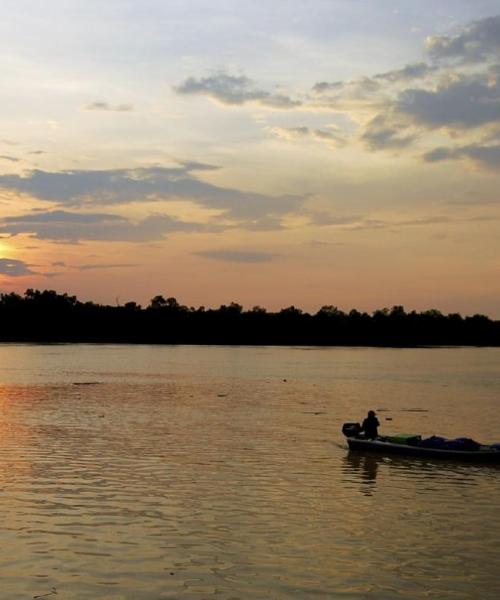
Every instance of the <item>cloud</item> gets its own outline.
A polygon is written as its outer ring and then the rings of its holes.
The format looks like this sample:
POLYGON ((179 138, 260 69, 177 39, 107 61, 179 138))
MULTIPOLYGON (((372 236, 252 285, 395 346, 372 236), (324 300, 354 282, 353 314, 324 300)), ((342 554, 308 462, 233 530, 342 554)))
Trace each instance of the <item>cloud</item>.
POLYGON ((422 157, 425 162, 438 162, 448 160, 468 159, 479 166, 491 170, 500 170, 500 144, 490 145, 471 144, 459 147, 440 147, 426 153, 422 157))
POLYGON ((285 110, 299 107, 302 103, 282 94, 273 94, 265 90, 257 88, 252 80, 245 76, 235 76, 222 72, 203 78, 190 77, 174 89, 179 95, 200 95, 209 97, 225 105, 242 105, 248 102, 255 102, 266 107, 285 110))
POLYGON ((475 21, 456 36, 432 36, 426 39, 426 48, 429 55, 432 59, 440 61, 441 60, 451 59, 464 63, 476 63, 490 59, 497 59, 500 55, 500 15, 499 15, 475 21))
POLYGON ((410 146, 422 139, 425 143, 426 133, 434 131, 440 131, 455 137, 465 137, 473 131, 485 139, 494 138, 500 122, 500 78, 491 77, 491 71, 480 73, 453 72, 441 77, 439 83, 429 88, 408 88, 397 91, 393 97, 379 98, 378 104, 373 100, 373 107, 378 109, 376 113, 361 131, 360 137, 371 150, 400 149, 410 146))
POLYGON ((166 215, 153 215, 136 223, 130 221, 125 218, 114 214, 100 213, 85 214, 62 211, 50 211, 48 212, 6 217, 0 220, 0 233, 12 235, 27 234, 39 239, 71 243, 77 243, 81 241, 117 241, 144 242, 164 239, 168 234, 179 232, 187 232, 210 231, 214 228, 201 224, 181 221, 166 215))
POLYGON ((281 217, 277 216, 262 216, 255 219, 246 219, 237 223, 237 227, 247 230, 252 231, 274 231, 281 230, 285 228, 282 221, 281 217))
POLYGON ((393 225, 402 226, 414 226, 427 225, 449 223, 453 221, 450 217, 441 215, 436 215, 438 216, 424 217, 413 219, 409 219, 397 221, 393 223, 393 225))
POLYGON ((287 128, 283 127, 274 127, 270 129, 270 132, 280 139, 287 141, 310 138, 325 142, 334 143, 335 145, 342 146, 346 144, 346 138, 336 130, 312 128, 305 126, 287 128))
POLYGON ((32 275, 36 273, 30 269, 28 264, 20 260, 11 259, 7 258, 0 258, 0 274, 12 277, 18 277, 28 275, 32 275))
POLYGON ((122 104, 112 105, 106 102, 102 101, 96 101, 91 103, 84 106, 83 109, 87 111, 95 111, 126 112, 131 112, 134 108, 132 104, 122 104))
POLYGON ((344 82, 340 81, 331 82, 323 81, 316 83, 311 89, 312 94, 322 106, 334 108, 349 108, 355 105, 375 105, 380 104, 381 100, 389 96, 393 89, 397 89, 400 84, 423 79, 436 71, 437 67, 422 62, 408 65, 402 68, 370 76, 366 76, 344 82))
POLYGON ((215 250, 211 251, 203 251, 195 253, 199 256, 220 261, 244 263, 258 263, 271 261, 277 255, 271 253, 251 251, 225 250, 215 250))
POLYGON ((322 226, 332 226, 349 225, 353 224, 358 223, 362 220, 362 216, 358 215, 340 216, 333 215, 329 212, 325 211, 315 211, 310 216, 310 220, 311 224, 322 226))
POLYGON ((351 224, 347 224, 343 229, 350 231, 367 230, 380 229, 384 229, 388 227, 389 223, 385 221, 377 219, 366 219, 360 222, 351 224))
MULTIPOLYGON (((468 157, 477 163, 490 168, 496 165, 496 151, 490 140, 497 138, 500 127, 500 15, 476 21, 465 27, 455 36, 433 36, 426 41, 426 53, 431 62, 416 62, 394 70, 350 81, 320 81, 314 85, 303 108, 328 110, 346 114, 353 123, 358 123, 358 137, 372 151, 402 149, 418 144, 425 145, 433 131, 461 140, 460 149, 439 150, 425 155, 425 160, 434 161, 445 154, 447 159, 468 157)), ((298 136, 300 132, 289 132, 289 137, 298 136)))
POLYGON ((50 223, 51 224, 55 223, 64 225, 73 223, 88 224, 96 224, 103 221, 125 221, 123 217, 112 214, 96 213, 92 214, 84 213, 74 213, 58 210, 59 211, 39 212, 18 216, 5 217, 3 220, 4 223, 44 224, 50 223))
POLYGON ((5 161, 14 162, 19 162, 20 160, 19 158, 8 155, 0 155, 0 159, 5 161))
POLYGON ((394 120, 382 115, 377 115, 366 126, 361 138, 371 150, 388 149, 399 149, 404 148, 412 144, 416 140, 416 135, 408 133, 401 133, 406 130, 407 124, 401 125, 394 120))
POLYGON ((463 128, 471 128, 500 121, 500 87, 499 82, 488 82, 484 76, 475 75, 470 77, 465 76, 441 85, 436 90, 410 89, 401 92, 394 105, 395 111, 403 115, 407 115, 414 121, 427 127, 436 128, 447 126, 455 126, 463 128))
POLYGON ((405 83, 410 81, 423 79, 428 76, 433 74, 439 68, 424 62, 420 62, 407 65, 401 68, 378 74, 371 76, 365 76, 354 80, 346 81, 337 81, 333 82, 323 81, 316 83, 312 88, 312 93, 317 96, 330 95, 331 99, 342 96, 354 99, 366 98, 375 93, 384 92, 389 84, 394 84, 405 83))
POLYGON ((291 141, 300 138, 308 137, 310 134, 310 129, 304 125, 299 127, 292 127, 288 128, 284 127, 273 127, 269 129, 270 132, 280 139, 291 141))
POLYGON ((202 181, 195 176, 195 171, 212 170, 216 167, 194 162, 188 162, 176 167, 167 168, 159 167, 94 171, 85 170, 51 172, 39 170, 30 171, 22 175, 0 175, 0 187, 31 195, 39 199, 56 202, 59 206, 76 208, 100 206, 109 206, 137 202, 156 202, 183 199, 192 201, 203 207, 220 210, 227 218, 239 221, 253 221, 270 217, 280 217, 297 209, 305 200, 304 196, 292 195, 272 196, 216 186, 202 181))
POLYGON ((115 263, 113 264, 87 264, 76 266, 74 268, 81 271, 94 270, 122 268, 131 268, 139 266, 138 264, 130 263, 115 263))
POLYGON ((435 72, 437 68, 421 61, 420 63, 410 64, 402 68, 375 75, 373 79, 381 79, 392 83, 399 82, 404 82, 423 78, 435 72))
POLYGON ((313 87, 312 91, 317 94, 322 94, 333 91, 338 91, 344 88, 346 82, 340 81, 330 82, 326 81, 317 82, 313 87))
POLYGON ((459 158, 459 156, 456 149, 444 147, 440 147, 432 150, 421 156, 425 162, 438 162, 452 159, 459 158))
MULTIPOLYGON (((69 268, 81 271, 96 270, 103 270, 119 268, 131 268, 139 266, 137 263, 111 263, 107 264, 93 263, 91 264, 86 264, 71 266, 69 268)), ((66 263, 62 261, 52 262, 51 266, 63 268, 68 267, 66 263)), ((44 276, 49 277, 54 277, 62 274, 61 270, 60 272, 44 273, 44 276)))
POLYGON ((440 215, 435 216, 423 217, 418 218, 390 221, 378 219, 364 219, 351 225, 347 224, 343 229, 351 231, 381 229, 395 229, 409 227, 435 225, 450 223, 454 220, 449 217, 440 215))
POLYGON ((223 72, 200 78, 191 77, 175 88, 177 93, 185 95, 203 95, 225 105, 238 106, 250 103, 281 109, 299 108, 303 111, 343 113, 350 120, 345 131, 307 127, 275 127, 269 130, 280 139, 293 142, 311 139, 343 145, 355 137, 364 143, 370 151, 403 150, 416 145, 428 146, 432 132, 453 137, 455 141, 461 137, 461 147, 478 145, 477 151, 471 147, 469 153, 471 158, 484 165, 495 163, 495 155, 491 145, 486 144, 493 130, 500 125, 500 15, 471 22, 454 36, 432 36, 426 40, 424 59, 389 71, 348 81, 320 80, 312 87, 308 95, 292 96, 269 92, 244 75, 233 75, 223 72))
POLYGON ((332 142, 338 145, 342 146, 346 144, 346 137, 345 137, 336 131, 325 130, 319 129, 313 129, 312 132, 313 137, 320 140, 328 142, 332 142))
POLYGON ((380 95, 385 93, 385 85, 371 77, 363 77, 358 79, 344 82, 337 81, 332 83, 324 81, 315 84, 311 89, 312 96, 306 106, 313 109, 324 108, 342 111, 348 111, 355 107, 370 106, 374 104, 380 104, 380 95))

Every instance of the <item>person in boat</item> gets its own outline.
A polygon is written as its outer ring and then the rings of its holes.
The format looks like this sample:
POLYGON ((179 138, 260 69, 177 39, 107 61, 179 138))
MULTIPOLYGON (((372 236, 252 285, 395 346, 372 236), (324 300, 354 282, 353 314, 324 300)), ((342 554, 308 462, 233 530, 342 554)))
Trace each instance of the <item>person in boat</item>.
POLYGON ((380 425, 375 412, 376 411, 370 410, 367 416, 363 421, 361 428, 361 432, 364 432, 365 438, 368 439, 376 439, 378 436, 378 428, 380 425))

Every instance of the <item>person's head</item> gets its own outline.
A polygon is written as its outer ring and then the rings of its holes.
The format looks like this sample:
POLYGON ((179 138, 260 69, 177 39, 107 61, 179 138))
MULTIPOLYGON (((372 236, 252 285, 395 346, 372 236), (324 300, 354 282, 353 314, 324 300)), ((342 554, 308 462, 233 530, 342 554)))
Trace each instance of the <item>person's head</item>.
POLYGON ((375 411, 371 410, 369 411, 368 412, 368 417, 371 417, 372 418, 376 416, 376 415, 375 411))

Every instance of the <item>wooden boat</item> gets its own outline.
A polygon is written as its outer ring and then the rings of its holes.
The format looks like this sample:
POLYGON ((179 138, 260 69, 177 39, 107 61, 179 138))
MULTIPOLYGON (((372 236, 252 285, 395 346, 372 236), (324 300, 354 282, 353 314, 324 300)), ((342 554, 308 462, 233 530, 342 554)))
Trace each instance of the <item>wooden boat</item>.
POLYGON ((425 446, 425 441, 419 436, 402 435, 398 436, 380 436, 375 439, 367 439, 362 436, 355 426, 360 424, 345 423, 342 430, 346 438, 350 450, 365 452, 373 452, 385 454, 392 454, 430 458, 447 459, 481 463, 500 463, 500 444, 491 445, 478 444, 474 449, 452 449, 445 447, 441 448, 425 446))

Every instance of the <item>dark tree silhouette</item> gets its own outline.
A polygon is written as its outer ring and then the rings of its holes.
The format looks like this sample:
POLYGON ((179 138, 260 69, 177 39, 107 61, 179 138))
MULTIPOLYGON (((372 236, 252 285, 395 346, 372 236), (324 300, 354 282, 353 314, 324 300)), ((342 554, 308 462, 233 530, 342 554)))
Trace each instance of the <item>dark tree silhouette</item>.
POLYGON ((383 346, 462 345, 500 346, 500 322, 479 314, 464 317, 456 313, 446 315, 435 309, 407 313, 402 306, 378 309, 371 314, 353 309, 346 313, 332 305, 324 305, 313 316, 292 305, 277 312, 269 312, 259 305, 246 312, 240 304, 233 302, 215 309, 188 307, 181 304, 173 297, 155 296, 145 308, 131 300, 120 306, 112 306, 80 301, 74 296, 49 290, 28 289, 23 296, 15 293, 0 294, 0 342, 100 342, 133 343, 237 344, 360 345, 383 346))

